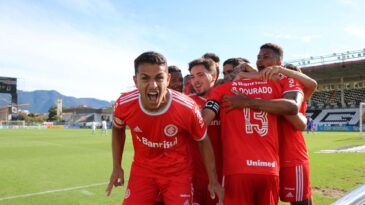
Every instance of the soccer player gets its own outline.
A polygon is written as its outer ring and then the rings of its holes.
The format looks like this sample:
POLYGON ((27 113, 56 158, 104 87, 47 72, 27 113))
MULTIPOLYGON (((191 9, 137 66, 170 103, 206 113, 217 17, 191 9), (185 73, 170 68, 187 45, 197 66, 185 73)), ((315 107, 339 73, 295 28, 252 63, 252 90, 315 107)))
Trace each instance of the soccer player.
POLYGON ((191 76, 192 75, 188 74, 184 76, 183 81, 183 93, 187 95, 189 95, 193 93, 195 93, 195 91, 192 86, 191 81, 191 76))
POLYGON ((223 62, 223 73, 225 82, 229 82, 233 80, 231 76, 229 74, 233 72, 234 70, 234 68, 243 63, 248 63, 250 62, 246 59, 242 58, 230 58, 223 62))
POLYGON ((167 68, 167 63, 164 56, 155 52, 146 52, 135 58, 135 74, 134 79, 137 89, 128 93, 122 94, 115 103, 112 134, 113 170, 106 191, 109 196, 114 186, 121 186, 124 182, 124 172, 122 166, 122 159, 124 148, 126 125, 130 128, 132 136, 135 155, 132 165, 130 176, 123 203, 125 205, 152 205, 160 192, 165 205, 184 204, 192 204, 192 161, 190 137, 198 142, 209 178, 209 184, 208 188, 212 197, 217 195, 220 203, 223 198, 223 190, 218 182, 215 169, 214 157, 210 141, 206 136, 206 126, 202 118, 198 107, 194 101, 180 93, 167 88, 170 78, 167 68))
POLYGON ((220 70, 219 66, 220 60, 219 56, 214 53, 210 52, 206 53, 202 56, 204 58, 213 60, 215 63, 217 76, 216 80, 217 79, 219 78, 220 70))
MULTIPOLYGON (((208 94, 214 86, 216 81, 217 73, 216 67, 214 62, 210 59, 199 58, 199 59, 194 60, 189 63, 189 70, 191 77, 192 86, 196 92, 190 96, 199 106, 202 110, 206 102, 206 98, 208 94)), ((217 199, 211 199, 209 192, 206 188, 208 185, 208 176, 205 170, 203 161, 201 159, 198 147, 193 148, 194 166, 193 183, 194 191, 193 202, 197 205, 216 205, 218 201, 217 199)), ((208 136, 211 141, 214 153, 217 171, 218 179, 221 180, 222 178, 222 153, 221 149, 220 126, 220 122, 217 117, 208 127, 208 136)))
POLYGON ((183 90, 183 79, 181 71, 177 66, 173 65, 169 66, 168 67, 168 72, 171 76, 171 80, 170 80, 168 88, 175 90, 179 92, 182 92, 183 90))
POLYGON ((93 135, 95 135, 96 131, 96 123, 94 119, 91 124, 92 132, 93 135))
MULTIPOLYGON (((305 101, 308 100, 316 88, 317 84, 314 80, 302 73, 301 73, 299 68, 293 65, 280 66, 282 57, 282 49, 278 46, 274 44, 265 44, 261 47, 257 65, 260 71, 259 78, 265 80, 275 79, 276 75, 280 73, 288 77, 298 80, 303 85, 304 101, 292 94, 292 97, 300 108, 300 112, 296 115, 285 116, 285 118, 280 119, 280 136, 279 140, 280 144, 280 197, 282 201, 289 202, 293 204, 312 204, 309 177, 309 161, 304 139, 301 131, 305 129, 306 123, 305 115, 306 105, 305 101)), ((240 73, 241 77, 245 77, 247 73, 240 73)), ((288 81, 293 83, 293 79, 288 81)))
POLYGON ((107 124, 106 120, 103 119, 101 125, 102 123, 102 128, 101 126, 102 130, 102 135, 104 135, 102 136, 107 135, 107 124))
POLYGON ((289 202, 293 205, 312 205, 310 178, 310 172, 309 159, 304 138, 302 132, 305 130, 307 121, 306 116, 306 101, 311 97, 317 86, 317 81, 302 73, 299 67, 291 64, 288 64, 284 66, 275 66, 266 68, 261 71, 262 77, 265 79, 270 79, 274 75, 279 74, 279 73, 298 80, 303 84, 304 99, 297 116, 286 116, 282 119, 280 124, 281 128, 280 136, 280 199, 285 202, 289 202))
MULTIPOLYGON (((299 108, 293 100, 285 99, 282 97, 296 97, 300 98, 301 89, 300 85, 291 80, 286 77, 282 77, 279 83, 272 81, 265 81, 253 79, 243 79, 224 84, 214 89, 209 95, 203 114, 204 119, 208 124, 219 113, 222 124, 223 167, 225 195, 224 204, 277 204, 279 196, 279 147, 277 114, 292 115, 297 114, 299 108)), ((274 59, 268 58, 267 53, 260 49, 258 60, 261 66, 270 66, 274 59)))

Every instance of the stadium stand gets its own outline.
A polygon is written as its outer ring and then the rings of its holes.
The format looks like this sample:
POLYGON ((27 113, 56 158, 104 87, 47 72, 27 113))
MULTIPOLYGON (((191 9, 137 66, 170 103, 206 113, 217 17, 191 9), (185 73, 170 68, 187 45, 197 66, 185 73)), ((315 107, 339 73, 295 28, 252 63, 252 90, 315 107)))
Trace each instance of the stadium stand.
POLYGON ((365 102, 365 49, 356 51, 340 53, 334 53, 328 56, 312 57, 305 59, 301 59, 287 62, 300 66, 303 72, 317 81, 318 85, 317 89, 308 102, 307 116, 309 116, 314 120, 314 124, 318 127, 327 127, 321 130, 331 130, 330 127, 342 127, 347 129, 336 129, 339 130, 358 130, 360 113, 359 108, 361 102, 365 102))

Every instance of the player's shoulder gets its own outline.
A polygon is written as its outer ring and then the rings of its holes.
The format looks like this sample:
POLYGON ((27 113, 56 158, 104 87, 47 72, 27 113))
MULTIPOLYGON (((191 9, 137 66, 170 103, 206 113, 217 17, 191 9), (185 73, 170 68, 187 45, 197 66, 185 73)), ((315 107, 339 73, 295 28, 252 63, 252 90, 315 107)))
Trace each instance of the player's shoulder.
POLYGON ((134 100, 138 99, 139 95, 139 91, 137 89, 135 90, 123 93, 122 92, 119 98, 118 97, 118 102, 121 104, 134 100))
POLYGON ((172 101, 187 108, 192 109, 196 103, 195 102, 192 98, 188 96, 177 91, 171 90, 170 89, 171 97, 172 97, 172 101))

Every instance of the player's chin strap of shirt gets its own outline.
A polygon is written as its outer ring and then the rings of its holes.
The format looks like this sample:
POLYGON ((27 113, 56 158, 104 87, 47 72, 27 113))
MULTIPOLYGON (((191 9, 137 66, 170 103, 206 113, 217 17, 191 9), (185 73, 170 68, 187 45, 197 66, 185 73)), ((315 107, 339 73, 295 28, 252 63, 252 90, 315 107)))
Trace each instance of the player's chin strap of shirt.
POLYGON ((212 100, 208 100, 205 105, 204 108, 205 109, 209 109, 213 111, 213 113, 214 111, 217 116, 220 108, 219 105, 220 104, 216 101, 212 100))

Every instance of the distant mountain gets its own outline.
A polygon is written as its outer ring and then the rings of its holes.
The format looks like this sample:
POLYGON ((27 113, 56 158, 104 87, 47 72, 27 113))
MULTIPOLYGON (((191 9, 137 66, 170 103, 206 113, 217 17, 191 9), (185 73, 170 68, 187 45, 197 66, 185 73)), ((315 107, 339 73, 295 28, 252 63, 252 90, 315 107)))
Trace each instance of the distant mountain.
MULTIPOLYGON (((32 112, 39 113, 47 113, 49 108, 56 103, 57 99, 62 99, 62 103, 65 108, 78 106, 85 105, 89 107, 100 108, 108 106, 111 106, 113 102, 110 102, 93 98, 78 98, 67 96, 65 96, 54 90, 44 90, 28 91, 24 91, 18 90, 18 104, 29 104, 29 106, 24 106, 19 109, 28 110, 32 112)), ((4 94, 0 94, 0 98, 4 98, 5 95, 10 99, 9 94, 4 94)), ((0 105, 5 105, 4 100, 0 101, 0 105)))

